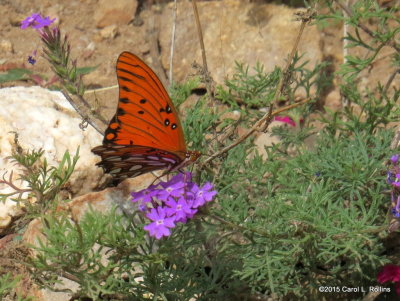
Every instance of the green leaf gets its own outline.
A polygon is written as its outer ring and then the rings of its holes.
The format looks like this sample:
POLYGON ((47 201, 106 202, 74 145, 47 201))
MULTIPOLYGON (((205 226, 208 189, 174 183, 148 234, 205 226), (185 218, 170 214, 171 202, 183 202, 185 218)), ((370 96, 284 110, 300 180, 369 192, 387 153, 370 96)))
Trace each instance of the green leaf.
POLYGON ((76 68, 76 74, 78 75, 82 75, 87 74, 95 70, 100 66, 98 65, 94 66, 84 67, 76 68))
POLYGON ((25 80, 29 78, 26 75, 33 73, 29 70, 24 68, 16 68, 10 70, 6 73, 4 73, 0 74, 0 83, 3 83, 11 81, 25 80))

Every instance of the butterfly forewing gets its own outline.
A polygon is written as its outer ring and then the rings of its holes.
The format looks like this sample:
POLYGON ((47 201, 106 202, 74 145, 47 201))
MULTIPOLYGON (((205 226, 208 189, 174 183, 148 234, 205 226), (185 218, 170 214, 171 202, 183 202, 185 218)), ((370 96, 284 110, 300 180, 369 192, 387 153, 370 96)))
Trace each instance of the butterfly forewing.
POLYGON ((145 173, 161 169, 175 170, 180 168, 193 159, 197 159, 199 152, 187 152, 183 132, 177 112, 163 85, 154 72, 138 57, 128 52, 122 52, 117 61, 117 74, 119 86, 119 99, 117 111, 105 132, 102 146, 95 147, 92 151, 103 159, 97 165, 102 166, 106 173, 111 173, 117 182, 129 177, 135 177, 145 173))
POLYGON ((182 129, 176 110, 166 91, 158 78, 152 70, 141 60, 136 56, 127 52, 123 52, 119 57, 117 63, 117 72, 119 87, 119 100, 117 112, 107 129, 104 142, 122 145, 137 145, 153 147, 159 149, 167 150, 171 152, 180 151, 186 151, 186 147, 182 129))

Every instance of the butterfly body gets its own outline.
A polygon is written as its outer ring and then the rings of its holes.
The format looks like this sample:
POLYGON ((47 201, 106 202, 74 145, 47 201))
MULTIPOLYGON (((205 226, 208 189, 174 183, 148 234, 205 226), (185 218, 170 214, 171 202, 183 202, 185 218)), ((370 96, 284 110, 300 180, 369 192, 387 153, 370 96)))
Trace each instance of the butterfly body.
POLYGON ((129 177, 135 177, 148 172, 163 169, 170 171, 175 171, 197 160, 200 155, 199 151, 187 151, 182 128, 177 112, 164 87, 154 72, 138 57, 128 52, 122 52, 119 57, 117 63, 117 74, 119 86, 119 99, 117 111, 105 132, 103 145, 95 147, 92 151, 103 159, 97 165, 102 166, 106 173, 110 173, 117 182, 129 177))

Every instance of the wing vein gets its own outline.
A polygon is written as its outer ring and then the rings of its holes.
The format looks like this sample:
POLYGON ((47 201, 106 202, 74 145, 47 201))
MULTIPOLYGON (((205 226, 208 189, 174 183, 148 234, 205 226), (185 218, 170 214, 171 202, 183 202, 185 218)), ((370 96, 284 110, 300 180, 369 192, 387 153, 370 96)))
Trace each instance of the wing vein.
MULTIPOLYGON (((137 82, 133 79, 128 79, 128 81, 135 85, 136 85, 144 90, 146 90, 152 96, 153 100, 157 102, 161 107, 162 105, 162 103, 160 103, 159 98, 163 99, 163 96, 155 89, 153 87, 146 79, 137 74, 125 69, 118 67, 117 70, 123 73, 125 73, 128 75, 126 76, 131 76, 135 77, 140 80, 144 81, 149 87, 146 88, 142 85, 137 82), (153 93, 151 93, 150 89, 151 89, 153 93)), ((120 76, 119 76, 120 78, 122 77, 120 76)))

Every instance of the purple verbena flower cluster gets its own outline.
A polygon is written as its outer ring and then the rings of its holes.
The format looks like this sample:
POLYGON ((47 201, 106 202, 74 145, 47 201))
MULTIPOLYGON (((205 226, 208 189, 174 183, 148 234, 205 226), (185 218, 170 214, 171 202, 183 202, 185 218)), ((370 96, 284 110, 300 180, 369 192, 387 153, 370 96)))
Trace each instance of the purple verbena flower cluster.
POLYGON ((50 17, 41 18, 43 17, 38 13, 33 13, 33 14, 25 19, 21 22, 21 29, 25 29, 29 27, 31 27, 35 29, 39 29, 50 25, 57 19, 55 18, 51 20, 50 21, 50 17))
MULTIPOLYGON (((38 13, 34 13, 30 16, 29 16, 22 21, 21 22, 21 29, 26 29, 30 27, 36 29, 43 38, 44 33, 46 32, 42 29, 49 26, 56 20, 56 18, 52 19, 48 16, 44 18, 38 13)), ((34 65, 36 62, 36 50, 35 50, 32 55, 28 57, 28 63, 34 65)))
POLYGON ((167 182, 161 182, 156 185, 152 185, 146 189, 136 192, 132 192, 132 201, 138 203, 139 208, 151 222, 143 228, 150 233, 149 235, 159 239, 165 236, 169 236, 171 233, 170 229, 175 227, 177 223, 185 223, 197 213, 199 208, 212 200, 217 193, 211 183, 207 182, 201 187, 191 181, 191 173, 179 174, 173 177, 167 182))
POLYGON ((392 187, 391 195, 392 207, 392 211, 393 215, 397 218, 400 218, 400 169, 399 162, 400 154, 395 154, 397 155, 393 155, 390 159, 391 166, 387 172, 387 181, 392 187))

